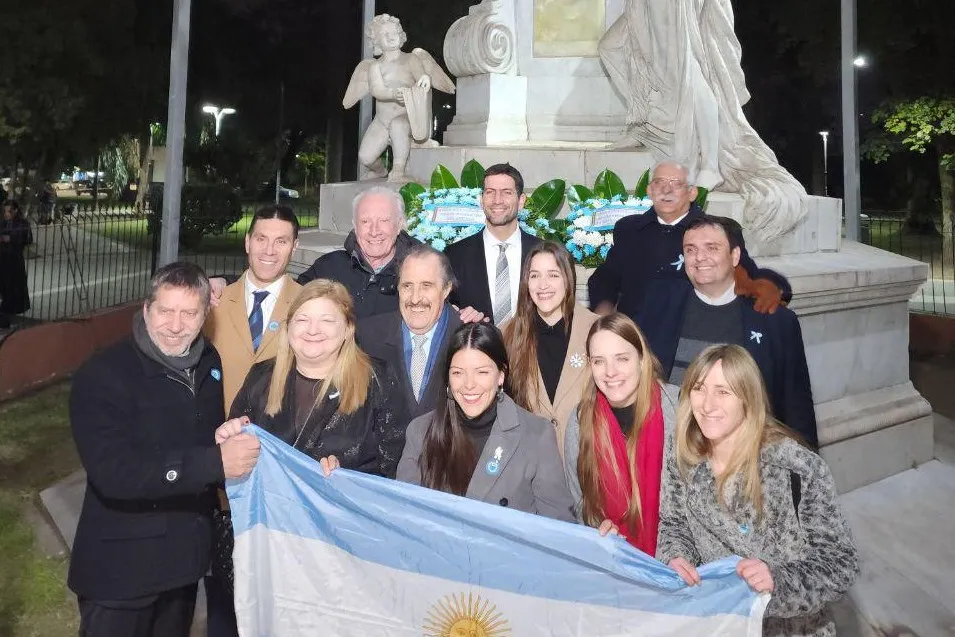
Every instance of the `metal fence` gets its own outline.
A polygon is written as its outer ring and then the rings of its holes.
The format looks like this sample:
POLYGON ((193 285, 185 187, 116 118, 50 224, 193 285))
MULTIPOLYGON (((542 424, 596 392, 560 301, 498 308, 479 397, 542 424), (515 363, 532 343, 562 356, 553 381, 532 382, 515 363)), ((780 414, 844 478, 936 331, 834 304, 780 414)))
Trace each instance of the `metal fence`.
MULTIPOLYGON (((24 253, 32 309, 14 320, 23 326, 38 322, 85 316, 94 311, 143 298, 150 278, 157 265, 159 234, 150 224, 150 211, 131 204, 85 203, 60 205, 54 218, 40 222, 31 218, 34 242, 24 253)), ((194 248, 180 247, 180 259, 195 262, 211 275, 240 274, 248 264, 244 249, 244 238, 253 212, 263 204, 249 203, 244 205, 242 218, 220 235, 206 235, 194 248)), ((294 206, 302 227, 317 226, 318 217, 317 204, 294 206)))
POLYGON ((912 231, 906 226, 904 218, 895 216, 864 216, 860 225, 860 240, 869 245, 926 263, 929 269, 928 280, 910 300, 909 306, 912 311, 936 314, 955 314, 955 243, 951 232, 945 233, 937 231, 930 233, 912 231))

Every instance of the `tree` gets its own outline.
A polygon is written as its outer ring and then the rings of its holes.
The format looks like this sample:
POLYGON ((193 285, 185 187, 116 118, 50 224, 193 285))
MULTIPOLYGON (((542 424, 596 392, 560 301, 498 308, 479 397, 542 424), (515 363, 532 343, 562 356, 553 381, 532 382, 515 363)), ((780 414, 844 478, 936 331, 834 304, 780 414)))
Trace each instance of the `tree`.
POLYGON ((896 146, 886 143, 869 152, 869 157, 878 162, 886 160, 894 149, 902 149, 921 154, 932 153, 937 168, 941 194, 942 232, 947 240, 951 239, 953 231, 953 216, 955 212, 955 97, 922 97, 917 99, 888 103, 878 109, 873 116, 873 121, 881 125, 887 134, 898 142, 896 146))

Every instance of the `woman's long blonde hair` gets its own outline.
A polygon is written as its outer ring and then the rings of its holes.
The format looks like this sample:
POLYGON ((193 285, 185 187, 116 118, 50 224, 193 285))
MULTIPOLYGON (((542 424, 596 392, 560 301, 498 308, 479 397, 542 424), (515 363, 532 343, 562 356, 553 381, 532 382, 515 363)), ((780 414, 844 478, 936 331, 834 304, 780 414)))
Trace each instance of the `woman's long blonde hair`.
MULTIPOLYGON (((635 531, 642 528, 642 515, 639 493, 639 478, 635 461, 622 468, 617 465, 611 442, 609 424, 597 411, 597 400, 598 390, 591 371, 578 408, 580 444, 577 466, 578 478, 583 496, 583 516, 586 524, 597 527, 606 518, 604 500, 599 468, 601 459, 597 452, 598 447, 609 462, 619 480, 628 480, 631 487, 631 495, 624 521, 635 531)), ((598 332, 608 331, 623 339, 635 348, 639 357, 637 365, 639 376, 634 406, 634 422, 626 441, 627 457, 634 459, 638 439, 644 422, 654 406, 653 399, 661 374, 659 362, 650 350, 643 334, 632 320, 619 312, 600 317, 593 325, 587 336, 587 356, 591 356, 591 341, 598 332)))
POLYGON ((569 252, 561 244, 551 241, 543 241, 531 248, 524 260, 521 275, 515 316, 504 325, 503 334, 509 355, 510 379, 509 383, 510 395, 517 404, 526 410, 533 412, 539 411, 539 370, 537 354, 537 334, 535 323, 538 312, 529 291, 530 268, 534 257, 540 254, 549 254, 553 256, 564 279, 565 293, 561 308, 565 331, 569 335, 571 330, 576 294, 576 273, 569 252))
POLYGON ((345 340, 339 351, 337 360, 331 374, 323 380, 314 405, 319 405, 333 385, 340 393, 338 412, 352 414, 365 403, 372 374, 372 367, 369 357, 359 349, 355 341, 355 319, 351 295, 341 283, 326 279, 316 279, 305 285, 291 304, 285 320, 281 323, 278 336, 278 351, 268 393, 266 412, 271 417, 281 411, 287 383, 295 362, 295 355, 289 343, 288 327, 297 311, 306 303, 316 299, 325 298, 336 304, 344 316, 346 325, 345 340))
POLYGON ((771 406, 760 370, 751 356, 744 348, 737 345, 722 344, 708 347, 701 352, 688 368, 682 384, 678 409, 677 440, 677 461, 679 470, 685 479, 690 469, 711 458, 712 444, 703 434, 694 416, 690 400, 690 393, 703 382, 716 363, 721 362, 723 374, 729 388, 743 404, 743 417, 737 442, 724 471, 716 476, 717 500, 726 507, 725 490, 727 482, 735 475, 740 482, 740 491, 744 501, 751 504, 759 520, 762 516, 762 488, 760 476, 760 453, 763 446, 788 438, 797 439, 790 431, 773 418, 771 406))

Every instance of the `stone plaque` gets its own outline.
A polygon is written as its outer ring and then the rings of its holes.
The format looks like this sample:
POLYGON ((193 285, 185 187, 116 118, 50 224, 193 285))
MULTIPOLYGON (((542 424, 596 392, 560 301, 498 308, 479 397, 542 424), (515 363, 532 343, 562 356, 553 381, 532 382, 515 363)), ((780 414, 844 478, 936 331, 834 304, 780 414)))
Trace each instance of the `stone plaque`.
POLYGON ((533 49, 535 57, 597 57, 597 45, 605 30, 605 0, 534 0, 534 45, 533 49))
POLYGON ((425 209, 430 209, 432 213, 431 218, 432 223, 458 227, 463 226, 480 225, 484 225, 486 220, 482 208, 475 206, 447 204, 436 204, 432 207, 427 205, 425 209))

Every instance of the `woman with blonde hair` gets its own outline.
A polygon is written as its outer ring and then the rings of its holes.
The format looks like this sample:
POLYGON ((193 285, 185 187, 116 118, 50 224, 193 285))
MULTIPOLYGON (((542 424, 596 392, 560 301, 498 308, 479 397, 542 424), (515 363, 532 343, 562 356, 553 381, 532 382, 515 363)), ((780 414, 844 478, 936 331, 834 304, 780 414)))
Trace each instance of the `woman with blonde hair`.
POLYGON ((571 412, 578 402, 587 379, 585 360, 586 338, 591 326, 598 317, 576 301, 576 275, 571 257, 565 247, 553 241, 537 243, 528 253, 522 269, 515 316, 504 325, 503 332, 509 356, 509 387, 512 398, 522 408, 550 420, 556 429, 559 450, 563 456, 564 435, 571 412))
POLYGON ((667 456, 671 455, 676 416, 677 388, 662 384, 658 363, 637 326, 623 314, 613 313, 598 318, 589 331, 586 344, 590 372, 579 407, 571 415, 565 436, 564 451, 564 471, 575 502, 575 513, 579 521, 599 528, 602 534, 614 529, 637 548, 652 556, 656 551, 662 471, 667 456))
POLYGON ((279 326, 277 358, 259 363, 251 369, 231 408, 230 418, 248 417, 250 421, 315 459, 323 459, 346 468, 393 478, 404 443, 404 431, 407 421, 396 387, 396 376, 360 350, 355 341, 355 319, 351 295, 342 284, 326 279, 318 279, 305 285, 289 308, 287 318, 279 326))
POLYGON ((675 457, 668 463, 661 512, 657 558, 675 569, 689 585, 699 584, 698 565, 733 555, 743 556, 736 571, 755 591, 773 594, 764 614, 764 634, 780 637, 835 636, 835 626, 826 606, 848 591, 859 572, 858 558, 849 527, 836 500, 836 489, 828 467, 818 455, 796 442, 790 431, 772 418, 766 390, 757 365, 746 350, 736 345, 717 345, 706 348, 689 367, 684 378, 678 414, 675 457))

